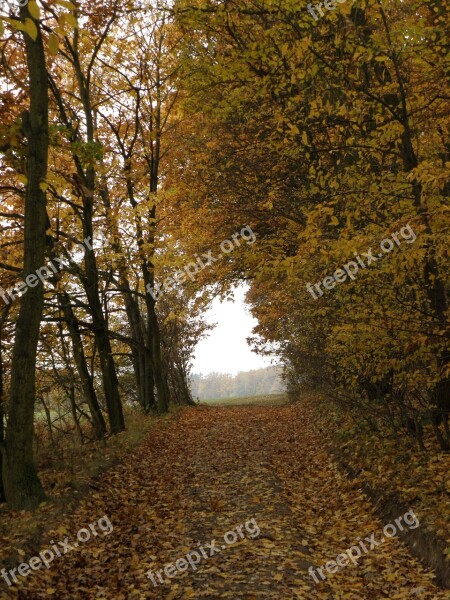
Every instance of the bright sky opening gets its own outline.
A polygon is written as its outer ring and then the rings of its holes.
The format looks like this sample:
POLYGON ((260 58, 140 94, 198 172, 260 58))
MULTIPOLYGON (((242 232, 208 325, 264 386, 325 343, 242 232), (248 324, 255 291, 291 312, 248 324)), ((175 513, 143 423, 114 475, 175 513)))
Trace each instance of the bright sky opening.
POLYGON ((205 317, 208 323, 217 325, 197 346, 193 363, 193 372, 204 374, 215 372, 234 374, 239 372, 262 368, 273 364, 270 358, 260 356, 253 352, 245 339, 252 334, 252 328, 257 324, 257 320, 252 317, 245 302, 246 287, 242 286, 236 289, 234 301, 221 302, 217 297, 205 317))

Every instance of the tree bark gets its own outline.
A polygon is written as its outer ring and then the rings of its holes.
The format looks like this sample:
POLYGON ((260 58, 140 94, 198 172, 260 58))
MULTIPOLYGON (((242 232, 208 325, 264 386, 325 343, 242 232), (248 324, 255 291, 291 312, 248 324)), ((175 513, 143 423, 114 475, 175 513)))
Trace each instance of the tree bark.
MULTIPOLYGON (((3 365, 3 353, 2 330, 2 325, 0 322, 0 447, 3 447, 4 443, 4 400, 3 365)), ((4 503, 6 500, 4 490, 2 472, 2 465, 3 461, 2 454, 0 451, 0 503, 4 503)))
MULTIPOLYGON (((112 352, 110 337, 100 298, 99 277, 95 252, 93 247, 86 247, 84 257, 85 274, 83 282, 90 309, 95 337, 99 354, 103 385, 109 420, 110 431, 113 435, 125 430, 125 424, 117 374, 112 352)), ((94 198, 96 183, 96 172, 94 167, 88 167, 84 170, 79 157, 74 155, 78 176, 82 184, 80 188, 83 205, 83 233, 85 239, 94 240, 93 224, 94 198)), ((78 88, 86 120, 86 141, 92 144, 95 140, 95 131, 92 106, 90 94, 90 75, 85 76, 82 70, 78 48, 79 35, 78 30, 74 30, 73 63, 78 84, 78 88)))
POLYGON ((161 340, 159 326, 155 309, 155 302, 151 296, 147 293, 147 308, 148 312, 147 317, 148 323, 147 327, 148 331, 151 335, 152 341, 154 376, 157 392, 157 404, 158 412, 162 414, 167 412, 169 407, 169 389, 167 381, 167 375, 161 351, 161 340))
MULTIPOLYGON (((34 508, 45 499, 45 494, 37 473, 33 453, 36 359, 40 324, 43 312, 44 286, 40 279, 38 285, 28 289, 21 299, 15 334, 12 365, 8 424, 3 451, 3 483, 7 501, 12 508, 18 510, 34 508)), ((46 205, 46 195, 40 186, 47 177, 49 140, 48 129, 48 81, 43 43, 39 22, 34 20, 38 33, 35 41, 24 31, 24 36, 29 76, 30 109, 24 113, 23 124, 24 133, 28 140, 27 171, 28 179, 25 198, 24 243, 24 277, 33 274, 45 264, 47 218, 46 205)), ((23 21, 30 16, 26 7, 21 7, 20 16, 23 21)))
POLYGON ((98 400, 93 383, 91 375, 89 371, 85 355, 78 320, 74 312, 69 296, 66 291, 58 294, 58 298, 61 309, 64 315, 72 343, 73 356, 76 364, 85 400, 87 402, 92 419, 95 439, 99 440, 103 439, 106 433, 106 424, 98 400))

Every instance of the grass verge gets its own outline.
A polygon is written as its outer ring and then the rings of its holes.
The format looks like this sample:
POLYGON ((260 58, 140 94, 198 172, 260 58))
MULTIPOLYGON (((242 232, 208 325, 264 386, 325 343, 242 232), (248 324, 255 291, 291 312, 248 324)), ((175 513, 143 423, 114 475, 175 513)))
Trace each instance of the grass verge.
POLYGON ((286 394, 274 394, 270 395, 265 395, 234 398, 210 399, 199 402, 200 404, 218 406, 280 406, 285 404, 288 402, 288 398, 286 394))

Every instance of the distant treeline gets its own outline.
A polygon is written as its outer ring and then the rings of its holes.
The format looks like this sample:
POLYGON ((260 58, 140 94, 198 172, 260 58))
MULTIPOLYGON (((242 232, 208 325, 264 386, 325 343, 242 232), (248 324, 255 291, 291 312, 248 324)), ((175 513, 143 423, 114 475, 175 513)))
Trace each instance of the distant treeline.
POLYGON ((244 372, 240 372, 234 376, 229 374, 213 372, 207 375, 195 374, 191 376, 191 387, 192 395, 194 399, 204 400, 218 398, 231 398, 272 394, 281 393, 285 391, 285 386, 281 376, 281 367, 271 366, 264 368, 244 372))

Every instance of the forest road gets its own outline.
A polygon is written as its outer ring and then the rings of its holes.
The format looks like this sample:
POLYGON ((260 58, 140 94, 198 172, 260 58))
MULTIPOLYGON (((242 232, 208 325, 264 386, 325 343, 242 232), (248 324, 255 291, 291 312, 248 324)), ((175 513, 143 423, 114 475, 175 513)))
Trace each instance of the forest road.
MULTIPOLYGON (((199 407, 180 411, 152 429, 144 444, 129 454, 126 461, 108 470, 97 483, 99 489, 83 499, 75 512, 67 517, 58 530, 49 532, 47 548, 65 539, 76 540, 79 531, 104 516, 112 525, 51 562, 50 567, 31 572, 3 597, 26 599, 104 599, 118 600, 163 599, 167 600, 202 599, 284 600, 303 599, 309 600, 402 598, 445 599, 447 593, 433 585, 433 575, 414 559, 397 537, 383 537, 383 524, 374 514, 373 507, 355 483, 341 473, 324 446, 320 432, 315 429, 313 416, 298 405, 251 407, 199 407), (360 547, 360 558, 356 550, 346 553, 352 547, 360 547)), ((414 526, 411 514, 407 522, 414 526)))

